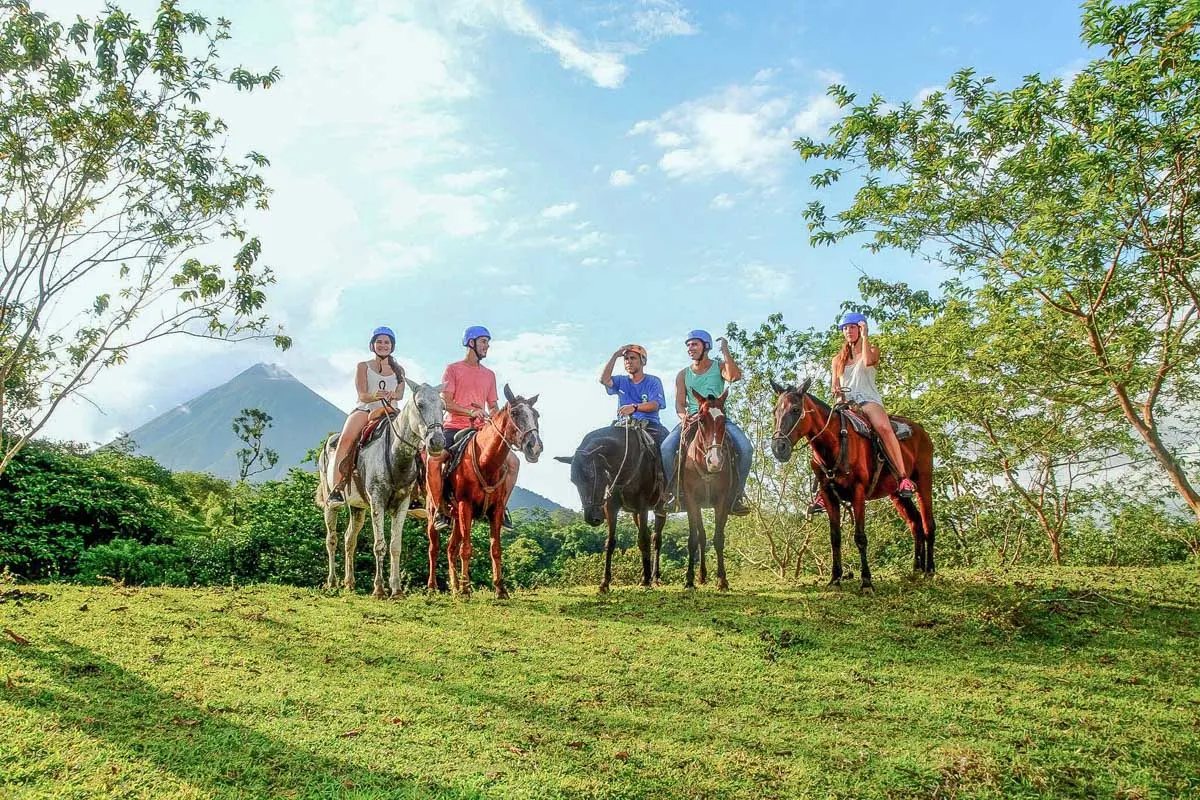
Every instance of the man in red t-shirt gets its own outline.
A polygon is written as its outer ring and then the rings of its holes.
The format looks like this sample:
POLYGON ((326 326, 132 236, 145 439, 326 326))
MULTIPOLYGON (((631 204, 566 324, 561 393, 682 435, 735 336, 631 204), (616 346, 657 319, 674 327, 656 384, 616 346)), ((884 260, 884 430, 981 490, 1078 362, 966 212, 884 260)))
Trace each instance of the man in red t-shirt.
MULTIPOLYGON (((481 429, 485 423, 485 411, 491 415, 498 411, 497 383, 495 373, 480 363, 487 356, 491 336, 486 327, 476 325, 468 327, 463 335, 462 343, 467 350, 465 359, 447 365, 442 378, 442 395, 447 412, 444 428, 447 448, 461 432, 469 428, 481 429)), ((435 521, 439 530, 448 525, 449 520, 443 513, 441 500, 444 496, 442 470, 443 456, 431 460, 427 473, 427 497, 439 498, 435 521)))

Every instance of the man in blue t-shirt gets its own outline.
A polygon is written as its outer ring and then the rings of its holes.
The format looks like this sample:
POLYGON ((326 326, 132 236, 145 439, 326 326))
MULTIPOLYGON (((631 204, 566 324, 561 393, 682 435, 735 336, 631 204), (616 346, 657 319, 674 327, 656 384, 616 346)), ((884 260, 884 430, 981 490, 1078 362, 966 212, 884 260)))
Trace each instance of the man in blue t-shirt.
POLYGON ((619 348, 608 361, 599 380, 606 388, 608 394, 618 396, 618 417, 630 416, 647 420, 647 429, 660 448, 669 431, 660 422, 659 412, 665 405, 665 393, 661 380, 656 376, 644 373, 644 367, 647 361, 647 351, 641 345, 631 344, 619 348), (627 376, 616 376, 612 374, 617 359, 623 357, 627 376))

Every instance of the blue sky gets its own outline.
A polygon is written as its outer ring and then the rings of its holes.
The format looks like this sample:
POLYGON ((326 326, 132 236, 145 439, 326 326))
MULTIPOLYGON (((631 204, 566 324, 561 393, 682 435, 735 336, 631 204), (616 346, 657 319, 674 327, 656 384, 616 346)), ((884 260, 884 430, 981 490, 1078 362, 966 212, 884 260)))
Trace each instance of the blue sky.
MULTIPOLYGON (((282 70, 280 85, 251 95, 218 94, 212 106, 229 121, 231 151, 259 150, 271 159, 272 210, 249 219, 280 281, 271 294, 273 311, 297 343, 282 355, 262 345, 164 342, 101 378, 49 434, 98 441, 138 425, 262 360, 277 362, 343 409, 353 402, 352 374, 372 327, 388 323, 399 335, 398 356, 414 375, 436 382, 445 364, 461 357, 460 333, 467 324, 485 323, 495 335, 489 365, 520 394, 539 393, 547 455, 568 454, 584 432, 607 422, 615 405, 595 380, 611 351, 633 340, 650 348, 649 370, 669 380, 686 362, 682 335, 697 326, 719 333, 730 320, 752 326, 779 310, 791 326, 828 325, 844 299, 855 297, 859 271, 932 289, 944 276, 935 269, 896 255, 873 256, 853 246, 811 249, 801 211, 816 195, 807 182, 812 170, 790 148, 797 133, 820 136, 837 117, 823 89, 832 81, 895 101, 917 98, 968 65, 1010 87, 1026 74, 1067 75, 1088 56, 1078 40, 1078 8, 1074 3, 924 2, 731 2, 510 0, 283 2, 189 3, 186 7, 234 21, 227 63, 282 70)), ((522 467, 520 483, 568 506, 578 505, 564 466, 548 460, 522 467)), ((100 3, 57 0, 33 5, 53 14, 94 13, 100 3)), ((126 6, 147 20, 152 6, 137 1, 126 6)))

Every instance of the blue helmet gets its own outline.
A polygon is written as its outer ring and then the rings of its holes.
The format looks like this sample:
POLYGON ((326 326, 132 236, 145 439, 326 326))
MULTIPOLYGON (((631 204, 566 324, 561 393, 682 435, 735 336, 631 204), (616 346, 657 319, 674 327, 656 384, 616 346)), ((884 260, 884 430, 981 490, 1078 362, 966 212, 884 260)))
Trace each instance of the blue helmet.
POLYGON ((469 346, 470 340, 480 337, 492 338, 490 333, 486 327, 478 325, 474 325, 467 328, 464 332, 462 340, 463 347, 469 346))
POLYGON ((685 340, 685 342, 692 339, 697 339, 704 343, 710 350, 713 345, 713 341, 711 335, 706 331, 701 329, 697 329, 689 332, 685 340))
POLYGON ((866 323, 867 321, 865 315, 857 312, 848 312, 843 316, 839 326, 840 330, 860 323, 866 323))
POLYGON ((394 350, 396 342, 395 333, 388 327, 384 326, 380 326, 374 330, 371 336, 369 347, 373 347, 376 339, 382 335, 388 337, 394 350))

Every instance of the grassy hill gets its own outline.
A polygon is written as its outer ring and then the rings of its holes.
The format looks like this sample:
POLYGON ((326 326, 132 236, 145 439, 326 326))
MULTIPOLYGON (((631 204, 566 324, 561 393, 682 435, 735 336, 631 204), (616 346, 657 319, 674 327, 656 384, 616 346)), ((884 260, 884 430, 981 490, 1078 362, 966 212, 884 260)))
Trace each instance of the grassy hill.
POLYGON ((1036 573, 949 573, 930 584, 881 576, 875 596, 821 586, 740 588, 733 592, 622 589, 602 598, 589 589, 526 591, 503 605, 480 595, 468 602, 420 593, 392 603, 272 585, 234 590, 136 590, 55 585, 0 588, 0 639, 0 797, 179 798, 607 797, 804 798, 1196 797, 1200 791, 1200 581, 1194 567, 1153 570, 1055 570, 1036 573))

